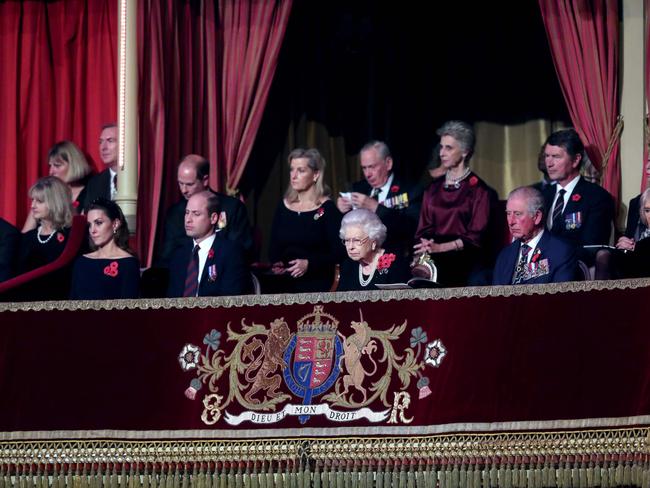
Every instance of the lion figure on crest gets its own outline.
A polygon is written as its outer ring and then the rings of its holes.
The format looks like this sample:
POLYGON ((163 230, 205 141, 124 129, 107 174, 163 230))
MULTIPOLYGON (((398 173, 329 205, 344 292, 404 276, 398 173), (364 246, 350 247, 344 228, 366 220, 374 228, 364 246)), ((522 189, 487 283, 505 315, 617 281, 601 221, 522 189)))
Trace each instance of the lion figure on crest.
POLYGON ((259 404, 260 400, 252 397, 259 391, 265 391, 268 398, 275 398, 281 394, 277 391, 281 383, 281 374, 274 374, 278 367, 283 371, 287 366, 283 358, 284 351, 288 345, 291 335, 289 327, 283 318, 274 320, 271 324, 267 339, 264 343, 258 338, 253 339, 250 343, 245 345, 243 349, 242 359, 255 359, 246 367, 245 374, 246 381, 252 382, 251 388, 243 397, 252 404, 259 404), (254 351, 261 349, 260 353, 255 358, 254 351))

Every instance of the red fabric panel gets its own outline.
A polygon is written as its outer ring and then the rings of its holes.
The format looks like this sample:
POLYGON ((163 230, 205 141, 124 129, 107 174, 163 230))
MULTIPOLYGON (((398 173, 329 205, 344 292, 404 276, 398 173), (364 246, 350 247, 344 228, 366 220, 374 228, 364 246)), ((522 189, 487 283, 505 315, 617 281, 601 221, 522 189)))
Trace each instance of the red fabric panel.
MULTIPOLYGON (((391 408, 395 394, 404 391, 410 395, 410 404, 404 412, 414 428, 453 423, 562 420, 650 415, 650 333, 646 318, 648 288, 498 297, 470 297, 441 300, 398 300, 323 304, 323 311, 338 320, 337 336, 353 344, 361 311, 376 342, 361 358, 365 372, 359 382, 371 397, 373 383, 388 371, 390 380, 385 385, 388 407, 379 398, 362 406, 376 412, 391 408), (414 376, 404 390, 397 366, 414 356, 413 367, 422 362, 424 346, 438 339, 445 345, 446 355, 437 367, 424 365, 411 370, 429 378, 430 395, 420 399, 414 376), (380 334, 406 321, 405 328, 383 343, 380 334), (427 337, 422 343, 413 342, 424 331, 427 337), (376 373, 369 359, 370 355, 375 359, 376 373), (389 342, 395 353, 386 353, 389 342)), ((211 308, 126 310, 0 312, 0 431, 78 429, 248 429, 261 427, 246 420, 237 427, 227 423, 224 414, 239 415, 246 411, 235 398, 214 424, 206 424, 201 418, 209 388, 207 378, 192 401, 183 394, 197 374, 197 370, 182 371, 178 357, 185 344, 192 343, 206 353, 211 329, 222 334, 214 349, 224 351, 217 363, 227 360, 238 345, 253 344, 252 339, 241 343, 236 334, 269 329, 274 320, 283 318, 294 335, 300 321, 314 312, 314 304, 211 308)), ((357 420, 352 422, 333 422, 323 415, 312 415, 303 425, 296 415, 262 426, 271 429, 303 427, 373 427, 372 435, 379 435, 390 427, 406 426, 403 422, 357 420)), ((214 385, 224 398, 235 391, 244 398, 254 383, 246 379, 245 368, 260 352, 252 347, 248 357, 241 348, 241 369, 216 377, 214 385)), ((291 392, 285 378, 277 384, 277 393, 289 396, 273 407, 256 413, 277 413, 289 404, 302 405, 303 397, 291 392)), ((310 401, 311 405, 328 404, 332 410, 351 411, 361 408, 339 405, 324 396, 336 390, 334 385, 310 401)), ((278 371, 252 368, 252 377, 272 378, 278 371)), ((336 380, 341 387, 349 367, 344 357, 336 380)), ((361 391, 352 385, 353 401, 361 403, 361 391)), ((252 395, 261 400, 268 388, 252 395)))
POLYGON ((617 204, 620 197, 619 141, 617 141, 608 161, 602 161, 619 114, 618 92, 619 32, 618 3, 607 0, 538 0, 559 80, 573 124, 585 146, 588 154, 596 168, 601 169, 606 165, 603 177, 603 185, 613 196, 617 204))
POLYGON ((117 0, 60 0, 47 2, 22 1, 0 2, 0 65, 13 68, 6 71, 0 81, 0 172, 3 176, 0 185, 3 197, 0 201, 0 215, 20 226, 25 219, 27 208, 27 190, 39 177, 47 174, 47 150, 60 139, 70 139, 80 146, 95 163, 96 169, 103 169, 98 157, 97 142, 101 125, 116 119, 117 97, 116 67, 117 59, 117 0))

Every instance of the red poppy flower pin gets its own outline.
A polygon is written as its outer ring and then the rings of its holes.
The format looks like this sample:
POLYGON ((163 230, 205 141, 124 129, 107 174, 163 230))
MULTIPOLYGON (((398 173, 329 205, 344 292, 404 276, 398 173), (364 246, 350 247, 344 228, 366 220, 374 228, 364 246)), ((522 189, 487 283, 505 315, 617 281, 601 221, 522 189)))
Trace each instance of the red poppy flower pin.
POLYGON ((211 248, 208 253, 207 258, 209 259, 213 259, 214 257, 214 249, 211 248))
POLYGON ((317 220, 323 216, 325 212, 324 208, 320 207, 314 215, 314 220, 317 220))
POLYGON ((57 241, 60 243, 64 242, 65 238, 65 236, 61 233, 57 233, 57 241))
POLYGON ((400 187, 397 185, 392 185, 390 189, 390 192, 393 193, 398 193, 400 191, 400 187))
POLYGON ((580 194, 576 193, 577 194, 573 194, 571 198, 573 202, 579 202, 581 199, 582 198, 580 194))
POLYGON ((388 269, 396 258, 395 254, 389 253, 388 253, 381 256, 378 261, 377 268, 380 271, 384 269, 388 269))
POLYGON ((118 268, 119 266, 117 261, 114 261, 104 268, 104 274, 110 277, 114 277, 118 276, 119 273, 118 268))
POLYGON ((532 255, 531 260, 532 263, 536 263, 539 259, 541 255, 541 251, 540 249, 536 249, 535 253, 532 255))
POLYGON ((473 176, 469 178, 469 185, 472 186, 476 186, 478 183, 478 178, 475 176, 473 176))
POLYGON ((80 204, 79 205, 79 201, 75 200, 72 204, 73 208, 78 208, 80 204))

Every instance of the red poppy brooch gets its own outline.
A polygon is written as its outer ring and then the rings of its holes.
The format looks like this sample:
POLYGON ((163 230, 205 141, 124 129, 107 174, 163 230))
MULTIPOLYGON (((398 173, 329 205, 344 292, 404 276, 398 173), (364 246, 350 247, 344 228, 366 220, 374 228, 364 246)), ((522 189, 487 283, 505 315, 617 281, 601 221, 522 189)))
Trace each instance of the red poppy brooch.
POLYGON ((581 199, 582 198, 581 195, 576 193, 577 194, 573 194, 571 198, 573 202, 579 202, 581 199))
POLYGON ((117 277, 119 273, 118 268, 119 266, 117 261, 114 261, 104 268, 104 274, 110 277, 117 277))
POLYGON ((395 254, 390 253, 386 253, 379 258, 376 269, 381 273, 386 272, 390 267, 396 258, 395 254))
POLYGON ((208 253, 207 258, 209 259, 213 259, 214 257, 214 249, 211 248, 208 253))
POLYGON ((475 176, 473 176, 469 178, 469 185, 472 186, 476 186, 478 183, 478 178, 475 176))
POLYGON ((314 220, 317 220, 323 216, 325 212, 324 207, 323 209, 322 207, 318 209, 314 215, 314 220))
POLYGON ((57 241, 60 243, 64 242, 65 238, 65 236, 61 233, 57 233, 57 241))
POLYGON ((392 185, 390 189, 390 192, 393 193, 398 193, 400 191, 400 187, 397 185, 392 185))
POLYGON ((539 259, 541 255, 541 250, 537 248, 531 258, 531 261, 532 263, 536 263, 539 259))
POLYGON ((76 209, 77 208, 78 208, 80 204, 79 201, 75 200, 76 201, 72 202, 72 207, 76 209))

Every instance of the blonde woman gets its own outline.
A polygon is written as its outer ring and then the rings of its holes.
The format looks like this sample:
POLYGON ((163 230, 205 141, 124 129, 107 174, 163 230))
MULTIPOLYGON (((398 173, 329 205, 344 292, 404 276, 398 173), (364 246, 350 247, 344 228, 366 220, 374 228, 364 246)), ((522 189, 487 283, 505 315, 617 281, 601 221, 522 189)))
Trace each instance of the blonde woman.
MULTIPOLYGON (((85 201, 85 186, 88 176, 91 174, 92 170, 81 150, 72 141, 60 141, 50 148, 48 155, 49 175, 57 178, 68 185, 70 189, 72 206, 77 214, 82 212, 85 201)), ((30 213, 21 232, 24 233, 35 228, 37 224, 30 213)))
POLYGON ((325 161, 316 149, 298 149, 292 151, 288 157, 290 172, 289 184, 283 200, 278 207, 273 221, 269 254, 272 263, 272 273, 283 278, 278 290, 284 292, 309 292, 328 291, 331 287, 335 266, 343 257, 344 250, 338 237, 341 218, 341 214, 329 197, 329 190, 323 181, 325 165, 325 161))

